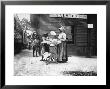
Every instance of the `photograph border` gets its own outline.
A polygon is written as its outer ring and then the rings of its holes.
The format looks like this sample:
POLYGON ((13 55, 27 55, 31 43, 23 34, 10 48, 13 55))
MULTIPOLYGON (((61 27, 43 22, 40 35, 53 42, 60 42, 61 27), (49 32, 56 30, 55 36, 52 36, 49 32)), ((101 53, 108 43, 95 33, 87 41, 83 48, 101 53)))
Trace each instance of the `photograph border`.
MULTIPOLYGON (((16 85, 18 86, 14 85, 5 85, 5 6, 8 5, 106 5, 106 76, 107 74, 106 81, 106 86, 102 86, 105 88, 109 86, 110 82, 109 78, 110 72, 108 71, 109 69, 108 70, 109 66, 108 68, 109 62, 109 60, 110 56, 109 58, 110 49, 109 47, 110 43, 109 39, 110 35, 109 36, 110 30, 109 31, 110 27, 110 24, 109 26, 110 20, 110 1, 105 1, 99 0, 101 1, 97 0, 99 1, 1 1, 1 61, 0 59, 1 63, 1 88, 11 89, 11 88, 15 89, 13 88, 18 88, 18 89, 22 88, 25 89, 23 88, 29 89, 33 88, 33 89, 37 88, 41 89, 39 88, 43 89, 60 88, 63 86, 51 85, 33 85, 35 86, 31 85, 16 85)), ((82 85, 81 86, 77 85, 75 85, 74 88, 78 87, 82 87, 82 85)), ((67 84, 65 88, 68 88, 67 84)), ((86 87, 84 84, 83 86, 86 87)))

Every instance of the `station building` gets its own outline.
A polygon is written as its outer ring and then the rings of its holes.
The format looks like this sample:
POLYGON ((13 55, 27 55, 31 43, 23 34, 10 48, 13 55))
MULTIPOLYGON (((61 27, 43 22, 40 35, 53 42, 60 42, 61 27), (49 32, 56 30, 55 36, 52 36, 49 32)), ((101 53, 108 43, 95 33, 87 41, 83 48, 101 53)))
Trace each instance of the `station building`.
POLYGON ((65 27, 65 32, 67 36, 67 55, 69 56, 76 55, 90 57, 96 57, 97 55, 97 15, 95 14, 32 14, 30 15, 31 25, 34 30, 35 28, 35 30, 38 34, 42 36, 42 35, 50 32, 51 31, 55 31, 58 35, 59 33, 58 27, 59 29, 60 27, 63 26, 65 27))

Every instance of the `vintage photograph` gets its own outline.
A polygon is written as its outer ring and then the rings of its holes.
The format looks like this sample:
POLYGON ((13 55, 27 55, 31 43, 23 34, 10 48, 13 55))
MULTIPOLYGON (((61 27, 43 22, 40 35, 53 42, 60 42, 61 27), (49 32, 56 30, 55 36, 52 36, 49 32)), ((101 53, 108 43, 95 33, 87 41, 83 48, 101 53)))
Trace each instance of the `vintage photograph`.
POLYGON ((55 14, 39 14, 19 13, 15 13, 13 17, 14 19, 14 64, 14 76, 97 76, 97 14, 80 14, 82 13, 77 14, 73 13, 55 14))

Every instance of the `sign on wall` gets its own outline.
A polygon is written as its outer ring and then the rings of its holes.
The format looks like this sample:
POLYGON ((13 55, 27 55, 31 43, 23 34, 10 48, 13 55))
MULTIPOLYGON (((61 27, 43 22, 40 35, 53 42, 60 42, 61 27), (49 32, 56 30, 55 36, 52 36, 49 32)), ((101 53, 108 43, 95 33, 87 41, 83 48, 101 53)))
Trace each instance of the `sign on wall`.
POLYGON ((70 18, 78 18, 87 19, 87 15, 75 14, 51 14, 48 16, 53 17, 57 17, 70 18))
POLYGON ((93 24, 88 24, 88 28, 93 28, 93 24))

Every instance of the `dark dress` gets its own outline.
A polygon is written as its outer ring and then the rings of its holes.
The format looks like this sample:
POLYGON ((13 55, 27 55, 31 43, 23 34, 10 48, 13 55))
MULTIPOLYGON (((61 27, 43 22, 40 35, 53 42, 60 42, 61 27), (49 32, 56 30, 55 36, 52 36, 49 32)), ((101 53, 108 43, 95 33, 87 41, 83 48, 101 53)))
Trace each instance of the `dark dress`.
POLYGON ((35 57, 39 56, 36 54, 39 53, 40 49, 40 45, 39 40, 34 40, 33 51, 33 57, 37 56, 35 57))
POLYGON ((50 58, 51 58, 52 61, 56 62, 57 62, 57 46, 49 46, 49 51, 51 54, 50 58), (52 59, 53 59, 54 60, 52 60, 52 59))

